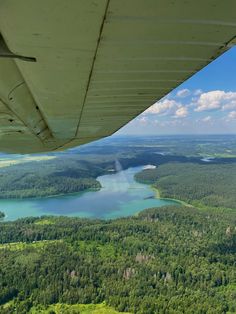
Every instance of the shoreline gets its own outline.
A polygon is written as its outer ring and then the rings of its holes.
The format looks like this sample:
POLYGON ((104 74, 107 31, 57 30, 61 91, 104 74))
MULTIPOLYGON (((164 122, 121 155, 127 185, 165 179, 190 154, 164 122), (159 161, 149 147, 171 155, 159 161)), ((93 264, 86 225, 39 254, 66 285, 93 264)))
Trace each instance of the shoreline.
MULTIPOLYGON (((47 200, 55 198, 60 198, 79 197, 88 192, 98 192, 104 187, 100 186, 102 187, 92 188, 86 189, 82 191, 77 191, 69 193, 60 193, 51 195, 43 196, 26 197, 20 198, 3 198, 0 200, 5 201, 21 201, 19 202, 36 201, 34 202, 40 201, 47 200)), ((182 205, 188 207, 193 207, 193 206, 185 202, 178 199, 161 197, 161 193, 160 190, 156 187, 154 187, 150 182, 149 184, 135 180, 135 175, 133 172, 132 178, 133 176, 133 180, 137 182, 145 185, 148 186, 151 191, 153 191, 153 198, 157 200, 169 201, 174 203, 173 205, 177 206, 178 205, 182 205)), ((8 215, 6 215, 3 220, 4 221, 8 220, 8 215)), ((101 184, 99 180, 98 180, 100 176, 99 176, 95 179, 101 184)), ((132 168, 137 168, 135 167, 129 167, 132 168)), ((139 166, 137 167, 141 167, 143 166, 139 166)), ((136 212, 139 213, 140 211, 136 212)), ((110 175, 112 174, 107 174, 110 175)))
POLYGON ((162 200, 173 201, 184 206, 192 208, 194 207, 193 205, 184 201, 178 199, 165 197, 162 197, 161 194, 160 190, 156 187, 150 182, 148 183, 141 180, 137 180, 134 174, 134 180, 139 183, 149 185, 152 190, 153 190, 154 194, 154 198, 157 199, 162 200))
MULTIPOLYGON (((52 198, 57 197, 62 197, 78 195, 83 194, 89 192, 95 192, 99 191, 104 187, 100 186, 102 187, 94 188, 90 188, 80 191, 73 192, 69 193, 62 193, 49 195, 43 196, 38 196, 28 197, 16 198, 12 197, 6 198, 0 198, 0 202, 2 200, 11 200, 16 201, 16 200, 20 201, 35 200, 40 200, 52 198)), ((173 201, 188 207, 194 207, 194 206, 184 201, 178 199, 163 197, 162 198, 160 190, 150 183, 141 182, 141 181, 135 179, 135 175, 134 173, 133 178, 136 182, 147 185, 153 190, 155 199, 166 200, 173 201)), ((108 174, 108 176, 109 175, 113 174, 113 172, 108 174)), ((99 176, 95 179, 97 180, 100 176, 99 176)), ((132 168, 134 167, 130 167, 127 169, 132 168)), ((142 166, 137 166, 140 167, 144 167, 142 166)), ((107 175, 107 174, 103 174, 106 175, 107 175)))
MULTIPOLYGON (((101 186, 97 188, 90 188, 80 191, 73 192, 69 193, 64 193, 56 194, 41 196, 24 197, 20 198, 15 197, 1 198, 0 196, 0 201, 3 200, 20 200, 18 201, 25 200, 41 200, 56 197, 62 197, 71 196, 88 192, 95 192, 99 191, 104 188, 103 187, 98 179, 98 178, 103 176, 116 174, 117 172, 121 172, 119 171, 114 170, 109 173, 105 172, 105 173, 98 176, 94 179, 97 180, 100 184, 101 186)), ((130 169, 130 168, 143 167, 143 165, 139 166, 133 166, 126 168, 120 171, 124 171, 130 169)), ((151 185, 150 186, 151 188, 151 185)))
POLYGON ((151 189, 155 192, 155 197, 156 199, 165 200, 173 201, 182 205, 184 205, 184 206, 193 208, 194 206, 184 201, 172 198, 161 197, 160 190, 152 185, 150 185, 151 189))
POLYGON ((72 196, 78 194, 80 194, 88 192, 93 192, 100 191, 102 187, 100 188, 91 188, 80 191, 68 193, 62 194, 56 194, 44 196, 27 197, 17 198, 10 197, 8 198, 0 198, 0 202, 2 200, 19 200, 17 201, 26 200, 39 200, 51 198, 55 197, 59 197, 72 196))

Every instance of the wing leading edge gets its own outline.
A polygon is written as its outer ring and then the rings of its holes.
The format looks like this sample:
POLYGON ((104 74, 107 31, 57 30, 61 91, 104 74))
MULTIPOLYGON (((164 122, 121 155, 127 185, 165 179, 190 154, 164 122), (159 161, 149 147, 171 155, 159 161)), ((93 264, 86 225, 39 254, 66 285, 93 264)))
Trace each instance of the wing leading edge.
POLYGON ((219 0, 180 1, 166 0, 70 0, 43 0, 39 1, 25 0, 3 0, 0 4, 0 71, 1 75, 0 92, 0 151, 19 153, 50 151, 72 147, 110 135, 124 125, 231 47, 235 43, 236 29, 236 21, 235 17, 236 5, 234 0, 223 1, 219 0))

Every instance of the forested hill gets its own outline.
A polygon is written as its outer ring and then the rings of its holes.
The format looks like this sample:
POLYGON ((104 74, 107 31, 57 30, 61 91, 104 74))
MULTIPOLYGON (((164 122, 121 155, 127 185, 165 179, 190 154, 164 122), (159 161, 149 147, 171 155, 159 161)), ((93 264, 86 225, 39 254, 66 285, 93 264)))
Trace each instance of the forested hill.
MULTIPOLYGON (((0 154, 0 198, 19 198, 51 196, 61 194, 65 194, 93 189, 99 189, 100 185, 96 178, 101 175, 109 173, 111 169, 117 171, 131 167, 150 164, 168 167, 168 164, 178 163, 182 165, 183 170, 187 164, 193 164, 197 167, 206 165, 203 156, 211 157, 211 164, 218 168, 221 176, 223 166, 236 165, 236 148, 235 150, 236 137, 232 136, 180 137, 170 136, 168 137, 140 137, 110 138, 63 152, 57 153, 52 153, 45 156, 17 156, 13 157, 9 155, 0 154), (27 160, 37 160, 39 161, 23 162, 27 160)), ((194 175, 193 179, 197 178, 197 172, 194 168, 190 169, 186 167, 189 175, 192 170, 194 171, 194 175)))
POLYGON ((180 156, 169 156, 165 157, 146 153, 141 150, 131 152, 132 148, 124 153, 124 150, 119 154, 110 154, 104 147, 102 156, 95 153, 90 155, 71 154, 57 155, 54 159, 29 162, 9 166, 0 168, 0 198, 22 198, 43 197, 71 193, 93 189, 98 189, 102 186, 96 179, 98 176, 106 174, 112 169, 118 171, 122 169, 126 169, 130 167, 144 165, 151 162, 158 163, 165 163, 171 160, 176 160, 186 162, 187 159, 180 156), (118 162, 119 167, 115 166, 118 162))
MULTIPOLYGON (((218 314, 236 312, 236 279, 235 275, 236 263, 236 212, 232 211, 221 212, 208 210, 201 211, 197 209, 178 206, 172 206, 146 210, 135 217, 125 218, 107 221, 60 217, 25 218, 14 222, 1 223, 0 234, 0 314, 23 313, 55 313, 53 304, 65 309, 65 313, 72 313, 75 306, 70 309, 69 304, 100 304, 104 302, 118 311, 141 314, 167 313, 218 314)), ((109 308, 104 306, 104 313, 115 313, 109 308)), ((80 305, 75 313, 88 313, 82 311, 80 305)))
POLYGON ((72 193, 92 189, 100 189, 101 185, 96 179, 97 176, 106 172, 106 167, 102 168, 102 166, 89 162, 70 157, 71 158, 56 158, 51 160, 45 161, 32 162, 3 168, 0 168, 0 198, 17 198, 40 197, 72 193))
POLYGON ((184 201, 200 207, 204 206, 220 208, 227 208, 236 209, 236 195, 235 191, 236 183, 236 163, 220 164, 212 164, 208 163, 202 164, 171 162, 159 166, 155 169, 146 169, 135 175, 136 180, 148 184, 152 184, 160 191, 161 197, 168 198, 172 198, 184 201))
POLYGON ((212 158, 211 163, 220 168, 224 165, 236 164, 236 137, 231 135, 229 136, 187 136, 139 137, 112 137, 67 151, 45 155, 23 156, 16 156, 0 154, 0 198, 16 198, 39 197, 51 196, 61 194, 65 194, 93 189, 99 189, 100 185, 96 178, 101 175, 109 173, 109 170, 118 170, 136 166, 151 164, 158 166, 174 163, 180 163, 184 169, 186 164, 192 163, 197 166, 207 164, 204 160, 204 156, 212 158), (28 159, 28 163, 23 161, 28 159), (30 162, 29 160, 39 160, 30 162), (118 160, 119 167, 116 166, 118 160))

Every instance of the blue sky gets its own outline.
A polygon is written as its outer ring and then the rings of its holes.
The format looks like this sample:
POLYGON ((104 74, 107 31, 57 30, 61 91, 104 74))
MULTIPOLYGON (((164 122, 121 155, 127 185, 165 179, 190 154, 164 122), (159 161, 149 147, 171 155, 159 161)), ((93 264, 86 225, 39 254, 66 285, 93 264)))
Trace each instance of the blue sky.
POLYGON ((164 134, 209 134, 232 133, 236 133, 236 47, 234 47, 185 82, 165 97, 151 107, 116 133, 120 135, 129 134, 138 134, 142 135, 153 134, 159 135, 164 134))

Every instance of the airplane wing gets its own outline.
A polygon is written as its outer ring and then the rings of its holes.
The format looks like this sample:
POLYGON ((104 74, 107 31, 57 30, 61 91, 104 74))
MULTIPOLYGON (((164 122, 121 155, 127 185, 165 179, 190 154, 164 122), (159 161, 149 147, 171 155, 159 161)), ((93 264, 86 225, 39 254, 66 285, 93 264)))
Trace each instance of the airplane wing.
POLYGON ((0 151, 19 153, 28 153, 58 150, 75 146, 108 136, 113 133, 227 50, 234 44, 236 33, 236 0, 64 0, 1 0, 0 5, 0 151))

